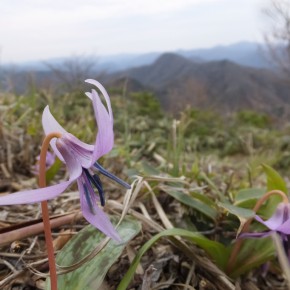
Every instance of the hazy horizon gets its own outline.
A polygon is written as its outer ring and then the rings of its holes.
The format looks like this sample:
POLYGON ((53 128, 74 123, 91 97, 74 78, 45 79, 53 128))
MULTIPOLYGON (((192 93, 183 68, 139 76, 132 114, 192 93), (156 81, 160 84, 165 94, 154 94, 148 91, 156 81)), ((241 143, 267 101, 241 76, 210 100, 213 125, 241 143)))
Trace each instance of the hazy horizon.
POLYGON ((265 44, 263 43, 244 41, 232 43, 226 45, 224 44, 218 44, 213 46, 207 47, 199 47, 190 49, 177 48, 179 49, 171 50, 150 51, 144 52, 126 52, 122 53, 102 54, 96 55, 76 54, 68 55, 51 57, 39 59, 30 59, 11 62, 6 62, 2 60, 2 65, 21 65, 37 63, 58 60, 62 61, 65 59, 72 59, 75 57, 80 58, 84 60, 91 57, 96 59, 100 59, 108 61, 110 58, 114 58, 130 56, 136 57, 141 56, 148 54, 156 54, 185 52, 188 51, 213 49, 221 47, 229 47, 237 45, 247 44, 251 45, 251 44, 259 46, 263 46, 265 44))

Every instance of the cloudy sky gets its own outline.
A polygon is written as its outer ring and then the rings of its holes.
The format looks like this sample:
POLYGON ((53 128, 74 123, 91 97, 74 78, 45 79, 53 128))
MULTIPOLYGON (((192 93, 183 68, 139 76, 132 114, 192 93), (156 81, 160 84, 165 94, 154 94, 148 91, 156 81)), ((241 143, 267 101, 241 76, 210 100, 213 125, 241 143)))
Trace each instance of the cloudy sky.
POLYGON ((265 26, 265 18, 260 11, 270 1, 266 0, 62 0, 58 1, 38 0, 0 0, 0 59, 2 63, 47 59, 57 57, 68 57, 74 55, 106 55, 123 53, 161 51, 170 51, 178 49, 188 49, 209 47, 221 44, 225 45, 241 41, 256 41, 261 42, 265 26))

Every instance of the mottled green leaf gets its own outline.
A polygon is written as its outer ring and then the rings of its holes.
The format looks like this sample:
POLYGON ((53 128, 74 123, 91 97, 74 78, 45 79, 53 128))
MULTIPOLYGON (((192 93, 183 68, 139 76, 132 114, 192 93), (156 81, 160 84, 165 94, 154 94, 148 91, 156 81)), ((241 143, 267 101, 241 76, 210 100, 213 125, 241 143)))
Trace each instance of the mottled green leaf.
MULTIPOLYGON (((126 217, 118 228, 118 231, 123 241, 121 244, 111 240, 109 242, 93 259, 72 272, 58 276, 58 289, 89 290, 95 290, 99 288, 103 281, 106 274, 109 269, 119 257, 123 251, 124 248, 129 241, 141 231, 141 224, 132 218, 126 217)), ((58 254, 56 258, 57 264, 64 266, 68 266, 73 264, 85 257, 88 254, 104 239, 104 235, 95 228, 90 225, 81 230, 76 236, 75 235, 58 254)), ((46 288, 48 290, 50 289, 49 279, 47 279, 46 288)), ((112 218, 113 225, 117 223, 117 218, 112 218)))

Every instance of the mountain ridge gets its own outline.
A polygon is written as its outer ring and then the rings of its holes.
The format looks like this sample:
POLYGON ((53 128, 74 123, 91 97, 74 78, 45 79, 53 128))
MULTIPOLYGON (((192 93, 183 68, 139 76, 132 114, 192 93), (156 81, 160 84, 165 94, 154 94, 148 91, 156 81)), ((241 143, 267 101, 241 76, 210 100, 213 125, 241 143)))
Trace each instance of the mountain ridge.
POLYGON ((152 64, 130 69, 112 74, 107 75, 104 80, 109 86, 113 86, 118 79, 126 79, 136 81, 146 88, 150 89, 154 92, 161 103, 163 108, 174 113, 181 111, 187 106, 192 106, 217 110, 223 112, 227 112, 236 111, 242 109, 250 109, 265 112, 270 114, 289 111, 290 104, 289 85, 281 80, 276 74, 269 70, 242 66, 228 60, 214 61, 201 63, 192 61, 189 59, 173 53, 167 53, 162 55, 152 64))

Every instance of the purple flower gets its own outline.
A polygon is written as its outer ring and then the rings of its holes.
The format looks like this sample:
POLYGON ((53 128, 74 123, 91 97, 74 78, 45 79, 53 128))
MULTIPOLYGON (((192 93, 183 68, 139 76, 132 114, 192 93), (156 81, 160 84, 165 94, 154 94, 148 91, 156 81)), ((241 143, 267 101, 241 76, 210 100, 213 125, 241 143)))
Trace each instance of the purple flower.
POLYGON ((255 217, 256 220, 264 225, 268 228, 268 230, 263 232, 249 233, 244 233, 239 237, 266 237, 270 235, 274 232, 278 234, 280 237, 282 241, 284 248, 286 254, 290 262, 290 203, 281 203, 279 204, 278 204, 277 208, 274 214, 269 219, 265 221, 260 217, 257 214, 255 217))
POLYGON ((105 89, 99 82, 90 79, 85 81, 96 86, 105 98, 107 108, 103 105, 98 94, 95 90, 86 94, 91 100, 93 105, 98 131, 94 145, 86 144, 65 130, 55 119, 51 114, 48 105, 44 110, 42 118, 42 122, 45 133, 47 135, 53 132, 57 132, 61 133, 61 137, 52 139, 50 144, 57 157, 66 164, 69 174, 69 180, 47 187, 38 189, 19 192, 4 196, 0 198, 0 205, 9 205, 39 202, 55 198, 65 190, 73 183, 77 181, 80 194, 80 200, 82 212, 86 220, 105 234, 115 240, 120 241, 120 237, 114 228, 106 214, 98 207, 97 202, 104 206, 105 202, 104 193, 101 181, 99 177, 96 173, 102 174, 129 189, 130 185, 121 180, 104 169, 97 161, 101 157, 107 153, 112 149, 114 143, 113 122, 113 116, 109 97, 105 89))

